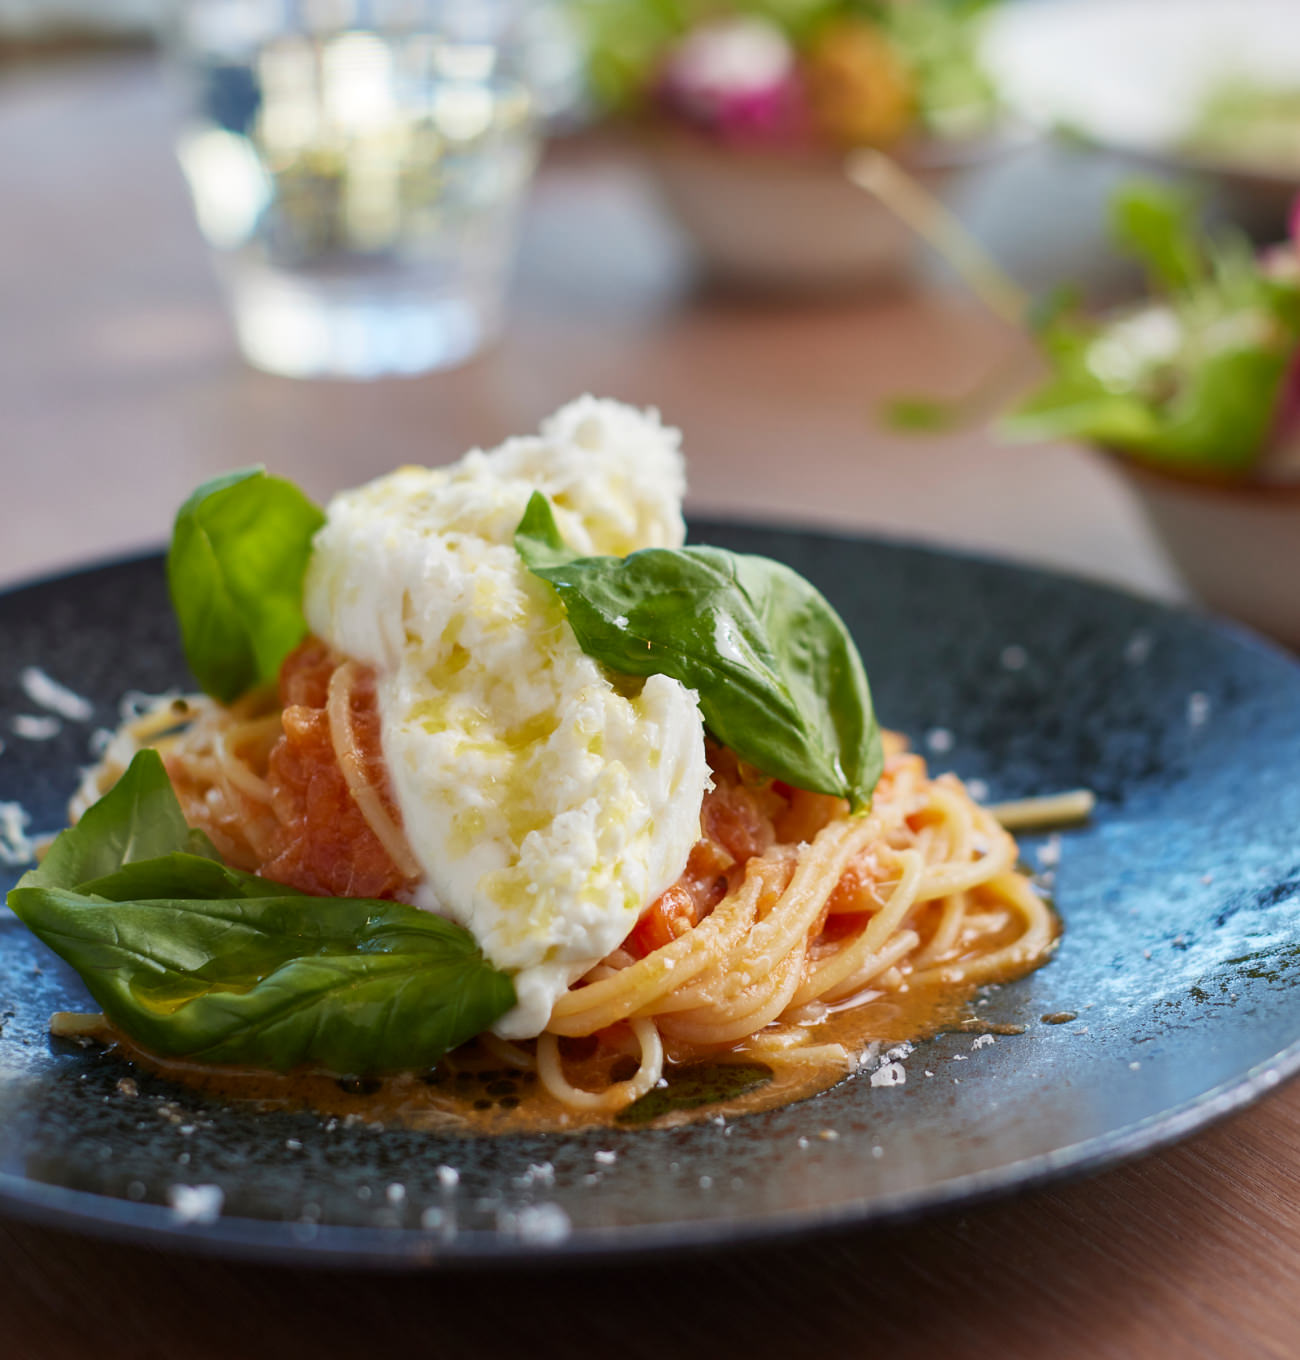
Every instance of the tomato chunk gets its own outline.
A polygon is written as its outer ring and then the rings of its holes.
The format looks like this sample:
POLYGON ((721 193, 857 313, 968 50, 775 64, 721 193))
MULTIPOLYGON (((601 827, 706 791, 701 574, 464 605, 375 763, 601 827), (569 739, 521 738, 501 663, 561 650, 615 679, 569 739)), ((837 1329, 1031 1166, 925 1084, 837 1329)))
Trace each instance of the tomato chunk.
MULTIPOLYGON (((330 678, 339 661, 322 642, 310 638, 284 661, 280 677, 283 734, 270 753, 267 777, 280 827, 275 853, 259 870, 266 877, 316 895, 391 898, 409 884, 358 808, 337 761, 325 708, 330 678)), ((391 813, 396 817, 383 760, 373 674, 365 674, 352 695, 352 728, 370 780, 380 791, 391 813)))

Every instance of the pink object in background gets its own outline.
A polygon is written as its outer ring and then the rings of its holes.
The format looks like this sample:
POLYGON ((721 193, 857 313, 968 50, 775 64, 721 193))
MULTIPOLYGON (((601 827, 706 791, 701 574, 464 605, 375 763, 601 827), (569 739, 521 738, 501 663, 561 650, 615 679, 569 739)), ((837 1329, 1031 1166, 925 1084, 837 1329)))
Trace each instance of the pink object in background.
POLYGON ((799 78, 795 52, 782 31, 764 20, 745 18, 701 26, 686 37, 667 58, 655 90, 656 101, 664 111, 724 141, 788 145, 808 138, 810 122, 799 78))

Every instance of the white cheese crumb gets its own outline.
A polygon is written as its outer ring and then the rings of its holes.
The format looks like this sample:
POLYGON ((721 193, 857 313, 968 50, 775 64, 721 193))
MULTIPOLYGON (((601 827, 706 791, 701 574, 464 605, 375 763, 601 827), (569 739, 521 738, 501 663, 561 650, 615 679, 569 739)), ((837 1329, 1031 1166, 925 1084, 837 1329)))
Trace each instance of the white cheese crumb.
POLYGON ((1152 647, 1152 639, 1150 634, 1141 629, 1130 637, 1124 649, 1124 658, 1127 663, 1135 666, 1142 665, 1149 657, 1152 647))
POLYGON ((1203 726, 1209 717, 1211 705, 1209 696, 1202 692, 1194 692, 1188 696, 1187 705, 1187 721, 1192 728, 1203 726))
POLYGON ((1141 1064, 1139 1061, 1133 1060, 1128 1065, 1130 1070, 1135 1071, 1140 1070, 1141 1064))
POLYGON ((293 1138, 288 1138, 285 1142, 286 1149, 293 1151, 299 1151, 303 1149, 303 1144, 300 1140, 293 1138))
POLYGON ((797 1146, 802 1149, 809 1147, 809 1139, 805 1136, 800 1136, 797 1140, 797 1146))
POLYGON ((613 1165, 617 1159, 617 1153, 612 1150, 597 1150, 594 1154, 594 1159, 598 1164, 605 1165, 613 1165))
POLYGON ((1007 645, 1002 651, 1000 659, 1002 667, 1010 671, 1020 671, 1025 667, 1028 661, 1028 655, 1024 647, 1017 644, 1007 645))
POLYGON ((538 1245, 552 1245, 566 1240, 571 1232, 571 1222, 568 1215, 559 1205, 552 1203, 525 1206, 515 1211, 505 1211, 498 1214, 498 1225, 503 1231, 511 1233, 526 1243, 538 1245))
POLYGON ((877 1145, 871 1148, 871 1154, 873 1158, 878 1159, 884 1156, 884 1148, 877 1145))
POLYGON ((1061 838, 1059 834, 1053 832, 1048 838, 1046 842, 1037 849, 1037 857, 1039 864, 1047 868, 1053 868, 1059 864, 1061 855, 1061 838))
POLYGON ((31 817, 18 802, 0 802, 0 864, 15 867, 27 864, 34 858, 34 844, 25 832, 31 817))
POLYGON ((935 727, 928 732, 925 739, 927 747, 936 754, 943 754, 949 752, 954 744, 954 738, 951 731, 942 727, 935 727))
POLYGON ((447 1165, 440 1165, 437 1169, 437 1178, 441 1186, 445 1189, 451 1189, 457 1186, 460 1179, 460 1175, 457 1169, 447 1165))
POLYGON ((116 1084, 116 1089, 118 1093, 127 1098, 133 1098, 138 1097, 139 1093, 138 1083, 132 1078, 128 1077, 123 1077, 118 1080, 116 1084))
POLYGON ((395 1205, 402 1203, 406 1197, 406 1189, 403 1183, 394 1182, 388 1185, 386 1191, 386 1198, 390 1204, 395 1205))
POLYGON ((995 1044, 995 1037, 991 1034, 982 1034, 975 1038, 972 1044, 972 1050, 978 1050, 995 1044))
POLYGON ((898 1086, 906 1083, 906 1072, 900 1062, 885 1062, 870 1075, 870 1083, 872 1087, 898 1086))
POLYGON ((193 1186, 177 1184, 168 1189, 168 1199, 174 1216, 182 1223, 209 1224, 216 1222, 220 1215, 224 1201, 224 1192, 219 1186, 208 1184, 193 1186))
POLYGON ((706 1175, 701 1175, 698 1180, 698 1184, 701 1189, 708 1189, 712 1187, 713 1183, 713 1177, 706 1175))
POLYGON ((28 666, 20 672, 20 683, 24 691, 32 702, 69 721, 86 723, 93 715, 93 706, 89 701, 58 682, 38 667, 28 666))
POLYGON ((39 741, 49 740, 57 736, 62 729, 62 721, 57 717, 41 715, 17 714, 11 720, 11 729, 15 735, 26 740, 39 741))

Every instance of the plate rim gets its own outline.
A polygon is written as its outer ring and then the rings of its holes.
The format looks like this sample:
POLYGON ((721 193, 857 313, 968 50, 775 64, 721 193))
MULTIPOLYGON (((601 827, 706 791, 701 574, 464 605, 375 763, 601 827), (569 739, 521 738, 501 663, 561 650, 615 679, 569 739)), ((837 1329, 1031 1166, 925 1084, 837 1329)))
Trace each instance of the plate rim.
POLYGON ((417 1228, 364 1227, 223 1216, 211 1225, 183 1223, 169 1208, 33 1181, 0 1172, 0 1211, 34 1225, 147 1247, 179 1246, 198 1255, 236 1261, 329 1269, 344 1266, 377 1271, 455 1271, 625 1264, 675 1254, 778 1245, 844 1232, 868 1231, 956 1212, 1111 1170, 1172 1145, 1252 1105, 1300 1073, 1299 1039, 1271 1059, 1160 1115, 1060 1149, 985 1172, 976 1172, 901 1195, 851 1200, 820 1211, 775 1211, 756 1218, 689 1220, 575 1231, 556 1242, 537 1242, 482 1229, 457 1233, 452 1250, 443 1254, 436 1231, 417 1228), (14 1187, 34 1189, 36 1194, 16 1193, 14 1187))

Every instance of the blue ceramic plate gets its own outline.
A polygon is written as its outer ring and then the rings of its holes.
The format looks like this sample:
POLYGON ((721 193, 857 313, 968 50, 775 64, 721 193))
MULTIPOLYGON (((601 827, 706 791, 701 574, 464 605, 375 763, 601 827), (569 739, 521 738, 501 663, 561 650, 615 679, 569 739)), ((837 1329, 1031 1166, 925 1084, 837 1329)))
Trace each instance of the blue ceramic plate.
MULTIPOLYGON (((950 1033, 917 1046, 904 1085, 874 1088, 860 1077, 803 1103, 719 1125, 474 1140, 328 1123, 308 1114, 253 1114, 140 1076, 137 1095, 118 1088, 125 1069, 113 1059, 51 1042, 48 1014, 87 1005, 79 981, 8 916, 0 920, 0 1201, 9 1211, 107 1234, 168 1240, 178 1247, 326 1263, 492 1263, 732 1243, 918 1214, 1107 1164, 1168 1142, 1268 1090, 1300 1063, 1300 667, 1272 648, 1229 628, 1064 577, 897 544, 737 526, 699 525, 695 538, 781 558, 819 583, 844 615, 862 645, 880 713, 932 759, 1004 798, 1089 785, 1100 799, 1093 824, 1055 840, 1026 838, 1026 859, 1055 865, 1055 897, 1067 929, 1058 957, 1040 972, 984 996, 979 1015, 1026 1031, 975 1047, 971 1033, 950 1033), (195 1222, 172 1206, 187 1210, 222 1207, 214 1222, 195 1222), (215 1187, 187 1200, 175 1187, 215 1187)), ((151 558, 88 571, 0 597, 0 800, 20 805, 35 832, 58 828, 94 728, 115 724, 121 694, 185 683, 158 560, 151 558), (88 722, 49 713, 23 684, 24 667, 35 667, 94 701, 88 722)))

